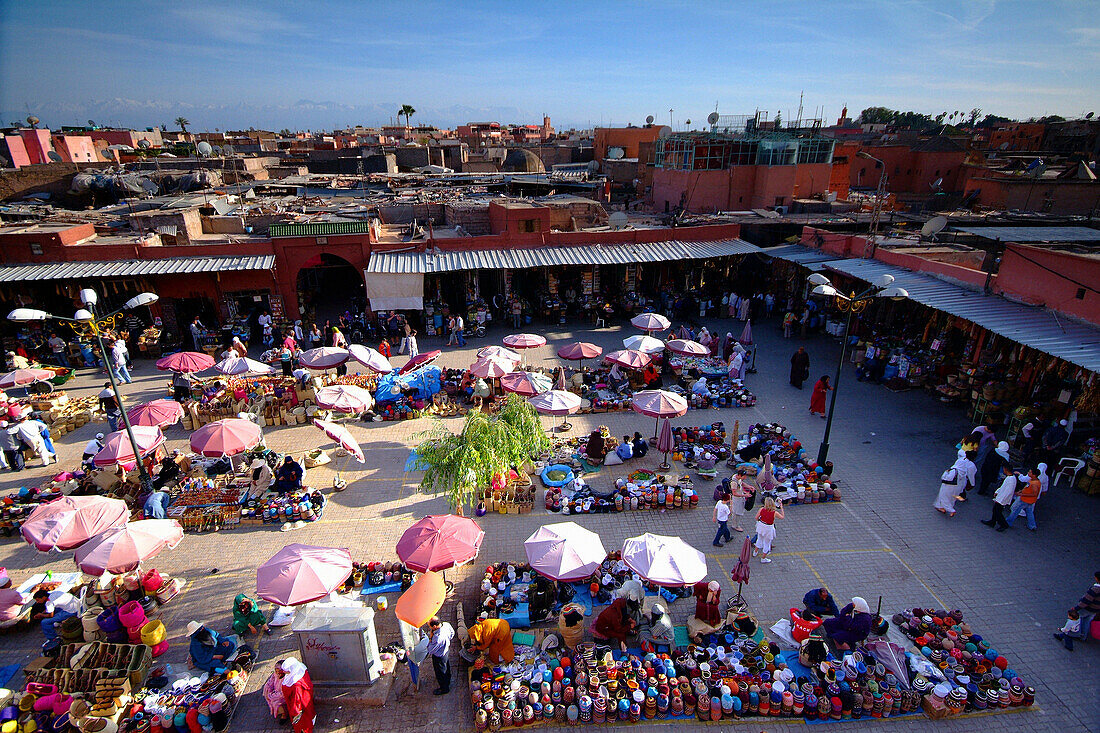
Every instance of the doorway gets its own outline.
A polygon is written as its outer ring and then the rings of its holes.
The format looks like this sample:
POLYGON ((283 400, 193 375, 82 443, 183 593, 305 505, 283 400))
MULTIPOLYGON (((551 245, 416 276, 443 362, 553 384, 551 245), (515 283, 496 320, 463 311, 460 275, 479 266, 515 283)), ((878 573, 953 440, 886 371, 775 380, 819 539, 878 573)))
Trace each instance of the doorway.
POLYGON ((299 308, 305 323, 323 323, 328 320, 335 321, 344 311, 361 312, 365 305, 365 287, 362 273, 343 258, 325 252, 308 260, 299 271, 297 281, 299 308))

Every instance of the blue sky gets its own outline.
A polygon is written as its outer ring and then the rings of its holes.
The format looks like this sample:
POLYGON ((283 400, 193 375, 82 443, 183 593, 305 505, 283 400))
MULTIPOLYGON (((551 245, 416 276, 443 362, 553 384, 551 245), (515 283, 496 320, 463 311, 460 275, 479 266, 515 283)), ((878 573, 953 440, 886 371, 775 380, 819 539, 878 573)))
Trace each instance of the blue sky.
POLYGON ((412 120, 448 126, 474 120, 539 121, 545 111, 558 128, 643 122, 648 113, 667 124, 671 107, 678 129, 690 117, 697 126, 716 105, 722 114, 752 113, 757 108, 793 116, 804 90, 806 117, 823 107, 825 119, 834 120, 845 102, 853 113, 871 104, 934 113, 973 108, 1012 117, 1100 112, 1100 14, 1095 1, 885 0, 754 2, 433 2, 84 2, 0 0, 0 123, 36 114, 47 125, 82 124, 86 120, 142 127, 188 117, 194 129, 255 127, 316 129, 388 122, 403 102, 419 110, 412 120))

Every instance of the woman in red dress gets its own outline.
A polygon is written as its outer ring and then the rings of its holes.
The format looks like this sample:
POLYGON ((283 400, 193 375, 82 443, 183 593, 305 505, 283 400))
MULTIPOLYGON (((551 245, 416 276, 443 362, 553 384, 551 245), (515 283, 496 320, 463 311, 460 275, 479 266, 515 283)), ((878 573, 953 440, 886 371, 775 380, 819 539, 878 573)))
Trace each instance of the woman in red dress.
POLYGON ((825 417, 826 403, 826 393, 833 388, 829 385, 829 376, 822 376, 815 384, 811 398, 809 410, 811 413, 816 414, 823 418, 825 417))
POLYGON ((315 715, 312 680, 304 664, 297 659, 289 658, 276 665, 276 675, 280 678, 287 710, 294 733, 313 733, 315 715))

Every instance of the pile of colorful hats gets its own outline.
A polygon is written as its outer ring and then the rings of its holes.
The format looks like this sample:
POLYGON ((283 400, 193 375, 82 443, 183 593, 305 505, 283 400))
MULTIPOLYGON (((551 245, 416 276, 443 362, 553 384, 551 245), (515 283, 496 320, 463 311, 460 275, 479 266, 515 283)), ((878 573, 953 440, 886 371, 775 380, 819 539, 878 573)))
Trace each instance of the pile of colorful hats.
POLYGON ((130 601, 117 608, 117 618, 119 623, 126 631, 128 641, 132 644, 144 644, 151 648, 153 656, 158 657, 168 650, 169 645, 164 624, 158 619, 151 620, 147 617, 145 608, 139 601, 130 601))
POLYGON ((1028 706, 1034 703, 1035 689, 1027 685, 1006 659, 981 636, 974 633, 959 609, 951 611, 915 608, 895 615, 892 620, 913 642, 925 658, 935 666, 940 679, 918 674, 913 681, 913 688, 932 698, 929 702, 936 706, 945 705, 949 714, 959 714, 968 710, 1028 706))

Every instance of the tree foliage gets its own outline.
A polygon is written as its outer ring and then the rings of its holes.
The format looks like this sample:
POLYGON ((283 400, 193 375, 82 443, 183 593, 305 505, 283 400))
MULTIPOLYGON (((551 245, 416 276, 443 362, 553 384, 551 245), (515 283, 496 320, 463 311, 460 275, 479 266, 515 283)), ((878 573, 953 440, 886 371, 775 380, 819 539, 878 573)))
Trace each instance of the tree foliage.
POLYGON ((422 438, 416 450, 425 472, 419 488, 423 493, 444 494, 454 510, 476 501, 478 490, 490 484, 494 475, 524 464, 549 448, 550 442, 542 427, 537 414, 527 401, 515 394, 509 394, 499 412, 493 416, 478 410, 468 412, 460 434, 451 433, 439 422, 417 437, 422 438))

